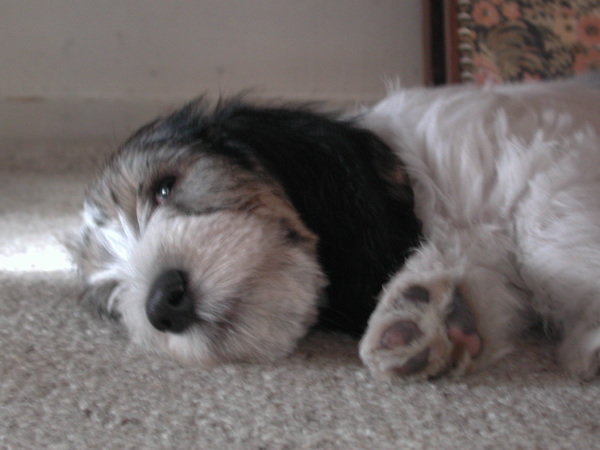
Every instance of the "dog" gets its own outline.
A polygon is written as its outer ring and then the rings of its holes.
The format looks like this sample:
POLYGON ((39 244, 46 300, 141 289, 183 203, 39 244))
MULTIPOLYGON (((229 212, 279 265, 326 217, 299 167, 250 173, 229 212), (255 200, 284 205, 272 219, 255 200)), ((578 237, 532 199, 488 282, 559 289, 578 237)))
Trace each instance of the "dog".
POLYGON ((181 361, 205 366, 236 361, 273 361, 289 354, 314 325, 362 336, 358 354, 375 377, 386 379, 461 376, 495 362, 511 351, 520 334, 536 321, 559 334, 558 357, 569 372, 585 380, 598 376, 600 360, 600 76, 584 79, 479 88, 471 86, 399 89, 373 107, 350 114, 327 114, 310 107, 251 103, 240 97, 212 104, 202 97, 140 128, 107 162, 85 194, 82 228, 71 247, 83 281, 83 299, 98 312, 123 322, 133 341, 149 349, 163 351, 181 361))

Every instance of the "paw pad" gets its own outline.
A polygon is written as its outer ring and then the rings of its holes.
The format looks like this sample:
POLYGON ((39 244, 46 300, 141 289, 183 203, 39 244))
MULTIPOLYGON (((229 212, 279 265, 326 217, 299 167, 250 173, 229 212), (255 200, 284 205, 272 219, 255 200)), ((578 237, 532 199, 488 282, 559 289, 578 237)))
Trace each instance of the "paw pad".
POLYGON ((411 343, 416 339, 422 337, 423 333, 415 323, 411 321, 405 320, 396 323, 387 329, 382 335, 380 343, 381 348, 388 349, 392 349, 397 347, 409 345, 411 343))
POLYGON ((459 328, 455 327, 450 327, 448 330, 448 337, 453 343, 457 349, 466 349, 470 356, 474 358, 478 356, 481 350, 482 345, 481 343, 481 339, 477 333, 468 334, 459 328))
POLYGON ((471 357, 475 357, 479 355, 482 345, 481 339, 479 335, 475 318, 470 309, 467 305, 463 296, 457 288, 453 295, 453 299, 450 312, 446 319, 446 325, 448 332, 448 338, 458 347, 466 349, 471 357))
POLYGON ((403 366, 393 369, 394 373, 399 376, 407 376, 415 374, 422 371, 427 367, 429 360, 430 348, 426 348, 415 356, 408 360, 403 366))

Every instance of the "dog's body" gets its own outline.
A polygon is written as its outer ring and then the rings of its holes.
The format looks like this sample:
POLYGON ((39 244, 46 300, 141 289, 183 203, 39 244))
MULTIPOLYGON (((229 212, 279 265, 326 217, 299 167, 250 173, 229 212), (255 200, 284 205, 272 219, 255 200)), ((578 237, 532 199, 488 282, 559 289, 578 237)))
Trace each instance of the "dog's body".
POLYGON ((75 252, 86 284, 86 298, 102 310, 121 317, 135 341, 166 350, 180 359, 205 364, 236 360, 270 360, 289 353, 319 316, 324 325, 359 334, 370 319, 359 349, 363 360, 377 376, 459 374, 506 354, 517 335, 532 319, 541 318, 564 335, 559 354, 568 369, 586 379, 595 375, 600 365, 600 172, 600 91, 570 81, 526 86, 508 86, 482 91, 472 88, 400 91, 351 122, 297 109, 246 106, 237 102, 218 106, 211 112, 199 101, 138 131, 109 162, 86 196, 82 236, 75 252))

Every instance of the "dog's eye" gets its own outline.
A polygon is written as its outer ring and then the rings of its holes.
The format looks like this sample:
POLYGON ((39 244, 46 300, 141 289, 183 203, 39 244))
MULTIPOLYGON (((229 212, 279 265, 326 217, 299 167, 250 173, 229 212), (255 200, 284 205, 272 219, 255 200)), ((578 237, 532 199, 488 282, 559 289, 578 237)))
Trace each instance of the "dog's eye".
POLYGON ((155 204, 160 205, 165 204, 169 198, 176 180, 175 176, 170 176, 163 178, 157 182, 153 191, 155 204))

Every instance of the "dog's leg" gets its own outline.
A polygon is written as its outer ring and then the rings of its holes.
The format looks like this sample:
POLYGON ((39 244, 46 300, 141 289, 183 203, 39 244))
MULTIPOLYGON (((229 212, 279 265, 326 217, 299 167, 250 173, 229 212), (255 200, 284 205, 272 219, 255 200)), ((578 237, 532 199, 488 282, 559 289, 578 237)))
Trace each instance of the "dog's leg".
POLYGON ((411 257, 403 269, 395 275, 384 289, 377 307, 370 319, 368 328, 360 344, 360 354, 363 361, 376 377, 389 379, 399 376, 413 376, 423 378, 432 378, 444 375, 460 376, 476 367, 493 361, 510 351, 512 340, 524 326, 521 308, 525 294, 509 284, 505 275, 480 265, 472 264, 468 259, 451 257, 429 244, 411 257))

